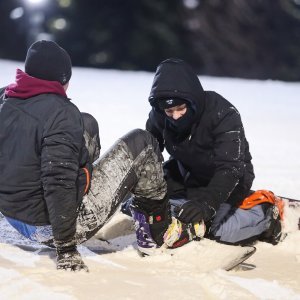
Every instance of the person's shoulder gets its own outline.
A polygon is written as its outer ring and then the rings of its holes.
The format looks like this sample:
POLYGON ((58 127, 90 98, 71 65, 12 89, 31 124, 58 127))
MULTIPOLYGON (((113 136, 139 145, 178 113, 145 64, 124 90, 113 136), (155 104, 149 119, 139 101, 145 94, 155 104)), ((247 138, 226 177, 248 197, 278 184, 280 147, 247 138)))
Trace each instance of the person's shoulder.
POLYGON ((41 94, 36 97, 34 103, 31 107, 31 114, 34 110, 34 113, 38 119, 41 119, 47 122, 53 122, 56 120, 68 119, 73 122, 77 122, 81 123, 81 114, 77 106, 73 103, 72 103, 70 99, 61 95, 55 94, 41 94))
POLYGON ((205 91, 206 107, 208 110, 219 111, 219 110, 228 111, 232 110, 237 111, 237 110, 233 104, 221 95, 214 91, 205 91))
POLYGON ((41 102, 46 106, 51 106, 52 108, 52 110, 59 109, 69 109, 74 110, 79 112, 79 110, 75 104, 68 98, 61 95, 55 94, 42 94, 38 96, 40 98, 37 102, 41 100, 43 100, 41 102))
POLYGON ((231 118, 235 116, 239 118, 240 115, 239 112, 233 104, 231 103, 221 95, 213 91, 206 91, 206 100, 205 107, 206 115, 214 122, 218 122, 223 119, 226 118, 231 118))
POLYGON ((208 103, 210 103, 214 105, 219 104, 219 105, 228 106, 232 106, 232 105, 226 98, 214 91, 205 91, 206 98, 208 103))
POLYGON ((45 94, 41 94, 37 96, 36 96, 38 100, 42 100, 44 103, 48 103, 55 104, 61 106, 68 105, 69 101, 70 102, 68 98, 64 96, 57 94, 51 93, 47 93, 45 94))
POLYGON ((65 100, 58 96, 59 97, 51 97, 51 101, 48 101, 47 105, 52 104, 51 110, 48 106, 44 106, 41 112, 41 116, 43 115, 44 117, 42 122, 44 123, 44 134, 46 134, 54 128, 58 127, 59 128, 64 127, 66 131, 74 131, 82 130, 83 135, 83 123, 81 114, 79 110, 76 105, 72 103, 69 99, 65 99, 65 100))

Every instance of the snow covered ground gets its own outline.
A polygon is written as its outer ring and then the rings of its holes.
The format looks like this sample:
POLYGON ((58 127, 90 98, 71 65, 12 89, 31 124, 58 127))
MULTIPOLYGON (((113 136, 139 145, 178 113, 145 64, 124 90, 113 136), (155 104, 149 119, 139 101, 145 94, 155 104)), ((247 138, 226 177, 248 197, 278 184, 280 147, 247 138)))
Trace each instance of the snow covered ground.
MULTIPOLYGON (((288 210, 286 229, 290 234, 278 247, 263 243, 257 243, 257 252, 246 262, 256 266, 254 270, 226 272, 218 267, 229 254, 238 250, 206 240, 199 243, 194 242, 176 252, 172 257, 166 253, 156 257, 141 258, 136 254, 133 234, 112 239, 108 243, 93 239, 79 248, 91 273, 75 273, 59 272, 55 270, 55 254, 53 250, 31 244, 19 235, 0 216, 0 299, 153 299, 157 297, 167 299, 300 299, 300 233, 297 229, 296 219, 300 216, 300 211, 288 210)), ((300 199, 300 178, 298 174, 300 167, 300 99, 300 83, 292 83, 205 77, 199 77, 205 90, 215 90, 229 100, 240 111, 253 158, 256 176, 253 188, 258 189, 263 188, 273 190, 276 194, 300 199)), ((143 128, 150 108, 147 99, 153 78, 153 73, 75 68, 68 93, 80 110, 93 114, 99 122, 102 148, 102 154, 119 137, 131 129, 138 127, 143 128)), ((16 66, 23 69, 22 63, 0 60, 0 86, 4 86, 14 80, 16 66)), ((131 224, 124 216, 117 214, 98 236, 111 237, 111 226, 117 226, 119 231, 131 224)), ((126 232, 131 233, 130 228, 126 232)))

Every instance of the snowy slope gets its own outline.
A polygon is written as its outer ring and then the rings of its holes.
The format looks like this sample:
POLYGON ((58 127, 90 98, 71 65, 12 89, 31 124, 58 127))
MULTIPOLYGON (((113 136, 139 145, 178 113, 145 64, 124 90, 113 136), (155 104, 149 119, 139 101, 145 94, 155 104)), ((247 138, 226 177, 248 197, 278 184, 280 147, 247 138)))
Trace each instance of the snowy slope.
MULTIPOLYGON (((55 271, 54 251, 36 245, 30 249, 30 244, 11 229, 4 219, 0 219, 0 299, 140 299, 152 299, 156 297, 169 299, 300 299, 300 235, 296 228, 296 219, 300 213, 289 211, 286 229, 290 234, 282 244, 275 246, 258 242, 256 253, 248 262, 257 266, 254 270, 248 271, 226 272, 217 268, 217 261, 222 259, 231 251, 229 246, 212 245, 207 241, 192 244, 182 250, 179 256, 165 255, 143 259, 136 254, 133 234, 111 240, 109 244, 94 239, 79 248, 90 270, 89 274, 73 274, 55 271)), ((264 188, 273 190, 277 194, 300 199, 300 178, 298 174, 300 167, 300 136, 298 132, 300 123, 299 115, 300 107, 300 83, 286 83, 280 82, 200 77, 204 89, 217 91, 235 105, 241 114, 253 159, 256 176, 254 189, 264 188)), ((143 128, 150 108, 147 100, 153 77, 153 73, 137 72, 128 72, 75 68, 68 93, 74 103, 83 111, 93 114, 99 122, 102 148, 105 152, 117 138, 131 129, 138 127, 143 128)), ((0 87, 13 81, 16 67, 24 68, 21 63, 0 60, 0 87)), ((119 222, 123 216, 117 215, 111 222, 119 222)))

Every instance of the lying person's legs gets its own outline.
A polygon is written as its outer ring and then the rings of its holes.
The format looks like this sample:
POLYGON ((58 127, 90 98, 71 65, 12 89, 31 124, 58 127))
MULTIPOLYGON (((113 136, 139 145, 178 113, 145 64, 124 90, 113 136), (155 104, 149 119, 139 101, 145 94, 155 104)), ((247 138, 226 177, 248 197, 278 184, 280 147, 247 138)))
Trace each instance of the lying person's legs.
POLYGON ((277 207, 268 203, 257 205, 249 209, 232 208, 228 209, 230 206, 227 204, 222 204, 219 209, 214 220, 212 221, 211 232, 214 238, 222 242, 233 244, 243 244, 251 239, 262 239, 273 244, 277 244, 280 241, 281 231, 280 219, 278 213, 276 215, 277 207))

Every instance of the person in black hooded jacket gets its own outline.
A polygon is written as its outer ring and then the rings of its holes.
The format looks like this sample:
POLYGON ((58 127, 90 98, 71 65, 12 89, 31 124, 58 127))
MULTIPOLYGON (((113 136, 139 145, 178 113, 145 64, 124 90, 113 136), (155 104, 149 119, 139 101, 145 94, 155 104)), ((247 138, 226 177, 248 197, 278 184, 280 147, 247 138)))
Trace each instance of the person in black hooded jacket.
POLYGON ((266 212, 270 205, 259 205, 247 211, 237 208, 239 203, 251 193, 250 189, 255 176, 248 144, 239 112, 231 103, 215 92, 211 91, 204 91, 198 78, 190 66, 182 60, 176 59, 167 59, 159 64, 154 79, 149 99, 152 109, 146 124, 146 129, 154 135, 159 142, 161 151, 165 149, 172 156, 164 165, 165 174, 168 184, 168 190, 171 203, 175 205, 175 211, 179 219, 184 222, 197 222, 204 220, 212 237, 228 243, 236 243, 260 235, 269 228, 270 218, 266 216, 266 212))

